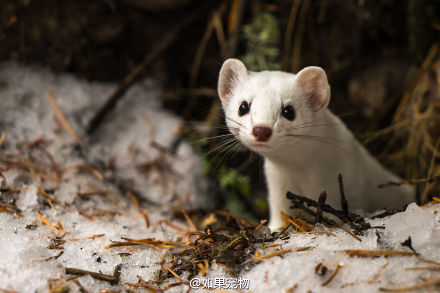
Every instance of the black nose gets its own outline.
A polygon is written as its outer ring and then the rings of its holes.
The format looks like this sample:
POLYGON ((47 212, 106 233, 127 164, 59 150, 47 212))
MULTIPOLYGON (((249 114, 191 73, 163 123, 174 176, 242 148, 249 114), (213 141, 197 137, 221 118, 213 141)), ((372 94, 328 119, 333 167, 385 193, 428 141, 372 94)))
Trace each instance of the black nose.
POLYGON ((255 138, 257 141, 261 141, 263 142, 268 141, 272 134, 272 129, 268 127, 264 126, 256 126, 255 128, 254 126, 252 133, 255 138))

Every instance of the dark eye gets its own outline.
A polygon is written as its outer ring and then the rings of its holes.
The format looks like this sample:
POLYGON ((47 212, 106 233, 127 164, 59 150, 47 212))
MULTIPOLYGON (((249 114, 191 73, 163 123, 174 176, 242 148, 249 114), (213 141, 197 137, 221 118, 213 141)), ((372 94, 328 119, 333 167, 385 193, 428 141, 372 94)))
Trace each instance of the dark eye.
POLYGON ((295 112, 294 108, 290 105, 288 106, 287 106, 282 109, 282 113, 281 113, 283 117, 284 117, 290 121, 294 120, 295 116, 295 112))
POLYGON ((250 109, 249 104, 245 101, 243 101, 240 106, 239 109, 239 116, 242 116, 248 113, 250 109))

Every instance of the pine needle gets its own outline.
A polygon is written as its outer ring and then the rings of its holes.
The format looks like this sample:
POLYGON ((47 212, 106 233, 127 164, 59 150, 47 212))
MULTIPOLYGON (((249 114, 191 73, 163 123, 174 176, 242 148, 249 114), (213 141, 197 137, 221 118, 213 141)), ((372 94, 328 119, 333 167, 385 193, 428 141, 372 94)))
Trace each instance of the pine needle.
POLYGON ((397 288, 379 288, 380 291, 385 292, 403 292, 417 290, 422 289, 440 284, 440 278, 436 278, 438 279, 434 279, 428 280, 418 284, 410 286, 397 288))
POLYGON ((2 145, 4 141, 6 136, 6 132, 4 131, 2 131, 2 133, 0 137, 0 147, 2 145))
POLYGON ((60 230, 47 220, 41 213, 37 212, 36 211, 36 215, 40 217, 39 218, 43 221, 42 222, 48 226, 53 230, 58 233, 59 231, 60 233, 60 230))
POLYGON ((170 267, 166 269, 180 282, 182 282, 182 280, 179 275, 175 272, 170 268, 170 267))
POLYGON ((331 276, 324 282, 320 285, 322 286, 325 286, 329 284, 334 278, 337 274, 339 270, 342 267, 338 262, 335 270, 331 276))
POLYGON ((83 148, 85 147, 84 143, 79 137, 73 129, 65 117, 55 100, 51 91, 47 89, 46 93, 48 99, 57 119, 62 125, 68 134, 83 148))
POLYGON ((185 210, 182 210, 182 212, 189 225, 193 231, 197 231, 197 228, 196 227, 188 215, 185 210))
POLYGON ((254 230, 255 233, 259 228, 260 230, 261 226, 265 224, 266 222, 267 224, 267 219, 262 219, 264 220, 261 220, 260 224, 257 226, 256 227, 254 230))
POLYGON ((363 257, 368 256, 415 256, 419 254, 412 252, 398 251, 378 250, 367 250, 355 249, 351 249, 349 250, 345 250, 345 252, 351 256, 359 256, 363 257))
POLYGON ((86 164, 79 164, 77 165, 69 166, 61 172, 63 177, 67 172, 68 172, 75 169, 86 170, 90 171, 93 175, 94 175, 101 181, 103 181, 103 176, 97 169, 90 165, 86 164))
POLYGON ((290 249, 281 249, 268 254, 264 256, 259 256, 259 251, 261 250, 257 250, 255 255, 253 259, 258 260, 264 260, 277 256, 282 255, 286 253, 292 252, 292 250, 290 249))
POLYGON ((198 266, 200 270, 202 277, 205 277, 206 275, 205 268, 203 264, 202 263, 198 263, 198 266))
POLYGON ((433 264, 439 266, 440 266, 440 262, 437 262, 435 261, 422 258, 419 257, 418 260, 426 263, 433 264))

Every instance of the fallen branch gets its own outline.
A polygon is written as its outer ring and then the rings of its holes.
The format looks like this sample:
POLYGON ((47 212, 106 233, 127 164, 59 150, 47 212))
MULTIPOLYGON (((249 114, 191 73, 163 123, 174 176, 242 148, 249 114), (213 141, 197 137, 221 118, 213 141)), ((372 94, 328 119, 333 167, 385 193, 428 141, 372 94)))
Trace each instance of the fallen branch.
POLYGON ((147 289, 151 292, 164 292, 170 289, 170 288, 182 285, 188 285, 187 282, 178 282, 169 284, 166 286, 162 288, 156 287, 157 283, 163 283, 159 281, 145 281, 139 276, 137 276, 138 280, 138 283, 125 283, 125 285, 134 287, 139 288, 143 288, 147 289))
POLYGON ((315 224, 319 223, 323 220, 322 219, 323 210, 327 196, 326 192, 324 190, 320 195, 318 201, 317 210, 315 220, 315 224))
POLYGON ((93 272, 85 270, 73 268, 66 268, 66 274, 77 275, 81 275, 79 276, 85 275, 89 275, 95 279, 104 281, 108 282, 112 285, 115 285, 119 283, 119 282, 121 271, 122 264, 120 264, 115 267, 113 275, 106 275, 101 273, 93 272))
POLYGON ((140 239, 136 239, 124 238, 125 237, 121 238, 126 242, 115 242, 110 244, 105 247, 105 249, 108 249, 113 247, 128 246, 134 246, 138 245, 152 247, 157 249, 168 248, 180 247, 185 246, 185 243, 181 242, 179 242, 156 240, 152 238, 140 239))
MULTIPOLYGON (((327 204, 322 204, 322 211, 330 214, 336 217, 341 220, 345 223, 349 224, 355 231, 359 232, 370 228, 370 224, 366 223, 363 217, 359 215, 349 212, 345 216, 345 212, 340 210, 335 209, 327 204)), ((294 204, 289 208, 293 209, 298 208, 304 210, 309 213, 314 214, 311 210, 307 208, 303 205, 305 204, 310 207, 318 208, 319 204, 318 202, 309 198, 292 193, 288 191, 286 197, 294 204)), ((334 222, 331 224, 336 225, 334 222)))
POLYGON ((347 216, 348 216, 349 211, 348 210, 348 203, 346 199, 345 194, 343 182, 342 174, 339 174, 338 177, 338 182, 340 194, 341 202, 341 206, 343 211, 346 217, 347 216))
POLYGON ((409 204, 405 204, 405 205, 399 208, 387 210, 386 211, 372 217, 372 219, 383 218, 388 216, 393 215, 400 212, 404 212, 406 209, 408 205, 409 204))

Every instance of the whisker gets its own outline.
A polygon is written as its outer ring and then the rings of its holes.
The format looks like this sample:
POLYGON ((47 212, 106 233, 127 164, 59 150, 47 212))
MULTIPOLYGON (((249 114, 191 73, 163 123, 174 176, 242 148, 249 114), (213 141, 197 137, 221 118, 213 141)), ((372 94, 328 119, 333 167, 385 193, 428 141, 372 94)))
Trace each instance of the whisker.
POLYGON ((341 141, 333 138, 327 137, 316 136, 308 135, 293 134, 289 134, 285 136, 292 137, 293 137, 305 139, 310 139, 308 140, 324 143, 336 147, 342 150, 349 151, 350 151, 337 144, 337 143, 342 144, 347 144, 347 142, 341 141))
MULTIPOLYGON (((312 123, 319 122, 323 122, 321 121, 325 120, 325 117, 320 117, 317 119, 313 119, 310 121, 305 122, 297 125, 298 126, 308 125, 312 123)), ((354 114, 352 113, 343 113, 345 114, 336 115, 335 113, 335 116, 340 117, 344 117, 349 116, 354 114)), ((343 123, 335 123, 335 125, 343 125, 343 123)), ((323 125, 325 125, 324 123, 323 125)))
MULTIPOLYGON (((235 168, 236 171, 240 173, 241 172, 251 165, 258 157, 256 156, 253 157, 254 153, 252 151, 248 151, 248 159, 243 160, 243 161, 239 166, 235 168)), ((238 151, 232 155, 232 159, 233 158, 238 151)), ((240 146, 237 147, 241 147, 241 144, 240 146)))
POLYGON ((229 155, 233 152, 234 152, 238 149, 240 145, 240 141, 237 140, 235 143, 229 146, 223 155, 217 163, 214 169, 212 171, 212 175, 213 173, 214 175, 218 168, 221 164, 228 156, 229 155))
POLYGON ((217 158, 218 158, 220 154, 224 153, 229 150, 239 142, 235 141, 231 144, 230 144, 216 154, 209 162, 209 166, 211 170, 211 175, 214 175, 218 167, 225 155, 224 154, 220 160, 219 159, 216 165, 213 169, 211 167, 215 162, 217 158))
POLYGON ((229 127, 225 125, 220 125, 216 126, 212 125, 207 125, 207 126, 212 128, 214 129, 229 130, 239 130, 239 127, 229 126, 229 127))
POLYGON ((349 113, 338 114, 334 114, 333 112, 333 114, 338 117, 345 117, 355 114, 353 112, 349 112, 349 113))
POLYGON ((198 139, 199 140, 194 141, 194 143, 205 142, 212 140, 218 139, 221 138, 229 137, 233 137, 233 134, 229 133, 228 134, 224 134, 210 137, 198 139))
POLYGON ((319 123, 325 121, 325 117, 320 117, 317 119, 313 119, 309 121, 306 121, 295 126, 301 126, 310 125, 314 123, 319 123))
POLYGON ((227 119, 237 124, 246 129, 246 127, 240 123, 233 119, 227 116, 225 116, 225 119, 227 119))
POLYGON ((323 123, 325 124, 321 124, 307 125, 303 126, 301 125, 286 129, 283 129, 283 131, 289 131, 299 129, 315 127, 326 126, 343 126, 343 124, 339 123, 323 123))
POLYGON ((203 155, 206 156, 219 149, 223 147, 227 147, 237 141, 238 140, 234 137, 233 137, 222 144, 214 148, 208 152, 203 155))
POLYGON ((239 151, 242 145, 241 144, 239 140, 238 143, 234 145, 234 146, 231 150, 231 151, 228 156, 230 157, 228 158, 234 158, 234 157, 239 151))
POLYGON ((288 136, 300 137, 307 138, 315 138, 330 141, 337 142, 335 143, 347 144, 347 142, 345 141, 340 140, 332 137, 318 136, 313 135, 301 134, 290 133, 285 135, 288 136))
POLYGON ((204 127, 208 127, 212 129, 229 130, 237 130, 240 128, 236 127, 228 127, 224 125, 218 125, 220 126, 212 125, 208 124, 210 123, 206 123, 206 125, 197 125, 189 127, 183 131, 183 133, 191 131, 191 130, 200 131, 200 128, 204 127))
POLYGON ((200 125, 217 126, 227 128, 227 126, 225 124, 221 123, 205 121, 191 120, 183 122, 188 125, 200 125))
POLYGON ((197 122, 197 124, 206 125, 216 127, 228 128, 229 127, 224 124, 214 123, 202 121, 203 122, 197 122))

